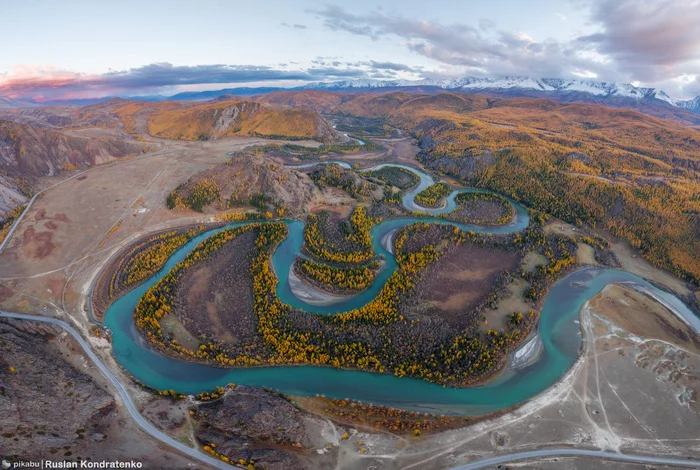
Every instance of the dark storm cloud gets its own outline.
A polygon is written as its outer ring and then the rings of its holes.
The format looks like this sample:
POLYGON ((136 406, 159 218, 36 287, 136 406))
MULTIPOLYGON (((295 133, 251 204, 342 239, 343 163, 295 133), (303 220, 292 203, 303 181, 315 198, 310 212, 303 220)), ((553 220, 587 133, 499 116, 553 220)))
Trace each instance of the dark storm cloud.
POLYGON ((219 83, 241 83, 259 81, 282 80, 305 80, 314 79, 318 77, 303 71, 284 71, 265 66, 235 65, 225 65, 221 64, 188 66, 175 66, 168 63, 155 63, 141 67, 130 69, 126 71, 110 72, 99 76, 95 81, 110 86, 129 88, 136 88, 219 83))
POLYGON ((95 92, 118 90, 148 90, 168 86, 225 83, 240 83, 277 80, 317 80, 326 76, 304 71, 289 71, 276 69, 271 67, 239 65, 216 65, 174 66, 168 63, 155 63, 149 65, 122 71, 112 71, 98 75, 89 75, 69 73, 51 73, 34 77, 5 80, 0 85, 0 93, 39 92, 53 92, 89 89, 95 92))

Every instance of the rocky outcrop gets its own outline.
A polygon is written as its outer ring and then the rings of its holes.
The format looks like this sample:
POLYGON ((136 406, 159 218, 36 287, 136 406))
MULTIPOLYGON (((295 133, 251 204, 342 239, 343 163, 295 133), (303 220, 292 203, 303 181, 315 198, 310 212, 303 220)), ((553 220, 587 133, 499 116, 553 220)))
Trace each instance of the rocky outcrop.
POLYGON ((105 439, 107 422, 115 417, 115 402, 110 394, 98 387, 90 376, 70 365, 47 340, 61 332, 60 328, 51 325, 15 320, 1 320, 0 325, 0 408, 0 448, 9 450, 5 455, 12 454, 24 459, 47 458, 51 455, 70 455, 94 442, 105 439))
MULTIPOLYGON (((142 431, 110 393, 98 373, 93 377, 85 371, 96 370, 94 365, 83 355, 80 346, 58 326, 36 322, 2 318, 0 322, 0 452, 3 458, 12 461, 113 460, 141 462, 143 469, 185 469, 193 467, 193 461, 151 439, 142 431)), ((142 412, 148 416, 156 413, 161 421, 174 428, 185 420, 183 413, 178 414, 171 401, 164 416, 160 409, 150 404, 143 405, 142 412)))
POLYGON ((313 418, 305 412, 298 409, 278 393, 258 388, 237 386, 221 399, 196 406, 194 415, 199 424, 196 434, 197 439, 204 445, 214 444, 217 452, 234 460, 254 461, 256 468, 267 468, 271 470, 285 470, 293 468, 311 468, 303 448, 311 446, 306 425, 313 425, 313 418))
POLYGON ((590 164, 592 160, 591 159, 588 155, 578 152, 571 152, 565 155, 564 154, 564 158, 569 159, 576 160, 580 161, 585 164, 590 164))
POLYGON ((17 180, 0 174, 0 221, 2 221, 12 209, 19 205, 24 204, 29 200, 27 194, 23 194, 22 189, 17 180))
POLYGON ((151 135, 163 138, 186 140, 211 140, 219 138, 241 135, 298 140, 311 139, 326 142, 335 141, 335 133, 332 128, 321 116, 310 110, 276 107, 249 100, 228 100, 193 106, 179 106, 173 109, 162 107, 155 110, 148 118, 148 128, 151 135))
POLYGON ((185 183, 173 191, 179 198, 184 200, 205 185, 216 190, 216 198, 205 205, 205 209, 210 206, 220 210, 253 204, 262 209, 273 211, 277 208, 285 207, 284 215, 297 215, 303 212, 305 205, 317 191, 311 182, 300 173, 285 167, 282 162, 266 155, 256 155, 252 152, 234 156, 231 164, 222 164, 194 175, 185 183))
POLYGON ((145 149, 140 143, 109 135, 102 136, 98 138, 67 134, 61 131, 36 127, 23 123, 4 120, 0 120, 0 221, 11 210, 18 205, 25 203, 38 177, 55 175, 66 169, 83 169, 94 165, 108 162, 112 160, 142 153, 145 149))

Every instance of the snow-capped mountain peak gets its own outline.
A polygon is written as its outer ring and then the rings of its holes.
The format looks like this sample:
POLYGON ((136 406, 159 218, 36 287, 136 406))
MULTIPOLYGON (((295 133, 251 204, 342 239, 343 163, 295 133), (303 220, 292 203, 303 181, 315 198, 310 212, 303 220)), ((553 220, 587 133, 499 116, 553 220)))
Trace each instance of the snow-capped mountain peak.
POLYGON ((344 89, 362 89, 412 87, 434 87, 449 90, 472 92, 487 91, 515 92, 520 91, 534 91, 546 94, 579 93, 585 93, 601 98, 627 98, 639 101, 657 100, 662 101, 672 106, 686 109, 694 113, 700 114, 700 97, 690 100, 674 100, 666 92, 652 88, 640 87, 627 83, 608 82, 584 79, 535 78, 524 76, 506 76, 501 78, 481 77, 466 77, 455 79, 390 80, 360 79, 335 82, 316 82, 307 85, 303 88, 312 89, 337 90, 344 89))
POLYGON ((684 100, 676 101, 674 104, 679 107, 686 109, 696 114, 700 114, 700 96, 698 96, 693 99, 689 100, 684 100))

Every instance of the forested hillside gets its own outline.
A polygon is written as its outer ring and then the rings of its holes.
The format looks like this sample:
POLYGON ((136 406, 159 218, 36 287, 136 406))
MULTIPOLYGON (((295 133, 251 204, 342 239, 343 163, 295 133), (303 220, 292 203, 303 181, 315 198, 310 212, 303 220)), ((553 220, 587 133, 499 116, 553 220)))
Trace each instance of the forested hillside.
POLYGON ((633 110, 612 108, 593 104, 559 103, 543 99, 524 98, 506 99, 450 93, 423 95, 396 92, 384 94, 365 94, 346 101, 333 109, 336 114, 374 118, 404 129, 419 140, 421 148, 418 158, 428 167, 456 177, 464 182, 496 191, 569 222, 587 224, 624 238, 654 264, 669 269, 681 277, 698 282, 700 277, 700 134, 697 130, 666 120, 645 115, 633 110))
POLYGON ((426 119, 411 128, 421 141, 423 149, 419 157, 427 166, 455 175, 465 182, 499 192, 572 223, 583 223, 606 230, 627 240, 655 264, 669 269, 681 277, 698 281, 700 277, 700 154, 700 135, 697 131, 666 121, 625 110, 615 110, 593 105, 563 105, 540 100, 520 99, 494 102, 489 108, 467 113, 429 109, 426 119), (425 125, 439 116, 439 124, 425 125))

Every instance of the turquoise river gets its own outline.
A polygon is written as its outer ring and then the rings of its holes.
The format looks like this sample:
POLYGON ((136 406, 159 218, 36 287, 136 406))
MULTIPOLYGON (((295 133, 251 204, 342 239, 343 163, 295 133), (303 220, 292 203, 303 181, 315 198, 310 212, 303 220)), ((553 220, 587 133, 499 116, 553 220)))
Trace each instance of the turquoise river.
MULTIPOLYGON (((626 283, 642 289, 663 302, 699 330, 700 320, 677 298, 657 288, 641 278, 625 271, 590 267, 577 270, 557 282, 549 292, 542 308, 538 328, 543 346, 539 359, 526 367, 508 371, 486 385, 468 388, 450 388, 413 378, 400 378, 390 375, 312 366, 285 366, 238 369, 227 369, 176 360, 154 351, 140 335, 135 327, 133 312, 140 297, 203 240, 222 229, 215 229, 199 235, 178 250, 158 273, 114 302, 105 313, 105 324, 112 332, 113 355, 121 366, 136 379, 149 386, 161 390, 172 389, 185 394, 194 394, 231 383, 272 388, 287 394, 305 396, 323 394, 328 397, 342 398, 418 411, 460 415, 476 415, 497 411, 525 401, 549 388, 570 369, 578 355, 582 342, 578 318, 583 304, 610 283, 626 283)), ((375 251, 386 258, 386 262, 373 285, 362 293, 325 306, 311 305, 296 297, 290 288, 289 273, 295 254, 299 254, 303 240, 303 222, 286 219, 289 233, 273 254, 272 262, 279 279, 277 293, 282 301, 302 310, 317 314, 332 314, 360 307, 374 298, 397 266, 385 240, 397 229, 423 220, 454 225, 461 229, 489 233, 504 233, 522 230, 528 226, 529 218, 525 208, 511 201, 516 211, 515 220, 508 225, 486 228, 448 222, 441 219, 412 218, 392 219, 377 224, 371 231, 375 251)), ((414 196, 433 182, 429 175, 406 166, 420 177, 419 184, 404 195, 404 205, 411 210, 428 211, 415 205, 414 196)), ((456 191, 449 196, 443 207, 429 211, 431 214, 452 211, 456 191)), ((233 227, 244 223, 229 224, 233 227)))

